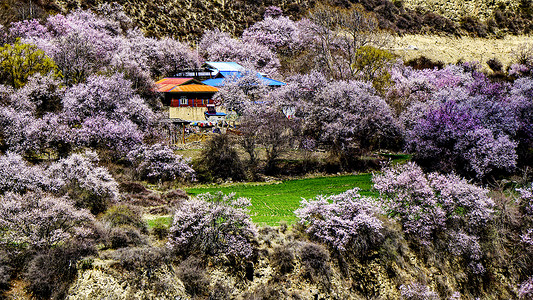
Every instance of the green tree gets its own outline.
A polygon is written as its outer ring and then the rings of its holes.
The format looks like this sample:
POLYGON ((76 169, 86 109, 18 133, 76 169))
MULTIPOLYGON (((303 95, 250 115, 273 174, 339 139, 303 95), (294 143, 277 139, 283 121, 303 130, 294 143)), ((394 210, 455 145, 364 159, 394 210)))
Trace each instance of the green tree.
POLYGON ((374 87, 377 91, 382 92, 388 86, 392 84, 390 73, 388 71, 388 67, 394 62, 395 56, 391 52, 367 45, 357 48, 355 55, 355 62, 351 65, 352 69, 356 71, 356 75, 358 78, 372 83, 374 87))
POLYGON ((6 84, 10 85, 17 89, 23 86, 27 82, 29 77, 36 73, 47 74, 51 72, 56 76, 61 76, 57 66, 53 60, 45 54, 45 52, 39 49, 35 45, 22 43, 18 40, 13 44, 6 44, 2 47, 0 47, 0 82, 6 84))

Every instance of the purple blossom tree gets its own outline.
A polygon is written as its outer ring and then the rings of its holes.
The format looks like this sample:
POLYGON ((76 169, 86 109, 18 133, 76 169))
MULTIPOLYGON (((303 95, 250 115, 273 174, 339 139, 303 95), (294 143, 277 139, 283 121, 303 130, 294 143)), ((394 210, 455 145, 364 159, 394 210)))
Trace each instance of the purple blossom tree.
POLYGON ((266 153, 266 161, 265 172, 269 173, 275 170, 277 159, 285 152, 295 146, 296 138, 299 131, 299 124, 294 120, 287 118, 280 107, 271 102, 262 103, 249 104, 244 111, 240 121, 239 129, 243 134, 241 142, 250 156, 252 164, 255 156, 256 147, 260 146, 264 148, 266 153))
POLYGON ((181 156, 174 153, 168 146, 161 144, 154 144, 152 145, 142 145, 132 150, 127 154, 127 158, 132 164, 135 169, 136 177, 142 180, 147 180, 151 182, 171 181, 179 179, 194 179, 195 172, 189 165, 187 161, 181 156))
POLYGON ((280 63, 275 53, 271 51, 268 47, 253 41, 241 41, 233 38, 227 33, 216 30, 209 30, 204 33, 199 44, 199 48, 203 56, 210 61, 231 61, 236 62, 248 68, 254 69, 272 76, 277 74, 280 63))
POLYGON ((292 55, 302 51, 305 47, 309 47, 313 41, 310 35, 306 35, 303 27, 297 22, 293 21, 289 18, 275 12, 265 11, 265 18, 245 30, 242 35, 242 39, 244 42, 257 43, 269 47, 269 49, 279 54, 286 55, 292 55))
POLYGON ((55 195, 69 197, 77 207, 89 209, 92 213, 97 214, 104 211, 110 203, 117 201, 119 196, 118 188, 118 184, 106 168, 97 166, 99 161, 97 153, 88 151, 83 154, 73 154, 50 165, 45 171, 52 182, 51 187, 55 195))
POLYGON ((86 118, 102 116, 111 120, 120 121, 129 120, 143 129, 150 125, 155 119, 155 114, 139 96, 134 91, 131 87, 131 82, 125 79, 119 74, 115 74, 110 77, 102 76, 92 76, 88 78, 86 83, 76 85, 67 89, 63 101, 64 110, 67 117, 72 121, 78 123, 82 123, 86 118))
POLYGON ((415 123, 414 127, 406 132, 406 149, 414 154, 414 160, 430 170, 441 170, 446 172, 457 171, 463 174, 474 174, 477 178, 482 178, 494 170, 513 170, 516 165, 517 156, 515 148, 517 144, 506 135, 493 133, 490 129, 485 128, 474 110, 450 100, 433 108, 429 108, 415 123))
POLYGON ((216 100, 220 100, 227 110, 234 112, 238 115, 243 115, 248 107, 255 102, 262 102, 268 93, 267 87, 257 72, 252 70, 243 70, 240 74, 228 77, 224 81, 224 85, 219 88, 219 92, 215 94, 214 99, 216 100))
POLYGON ((48 249, 57 245, 60 245, 71 240, 72 238, 85 235, 91 231, 92 225, 95 221, 93 215, 88 211, 84 209, 77 209, 67 198, 58 198, 44 194, 34 193, 27 193, 22 196, 18 194, 9 193, 3 196, 0 202, 0 226, 5 230, 0 237, 2 244, 7 244, 14 245, 23 249, 34 250, 48 249))
POLYGON ((295 211, 300 223, 306 228, 306 232, 313 239, 323 243, 327 244, 341 253, 353 253, 358 256, 364 255, 369 250, 380 244, 383 238, 383 223, 377 218, 382 211, 374 199, 360 195, 357 189, 352 189, 338 195, 328 196, 318 196, 314 199, 308 200, 304 199, 301 201, 300 208, 295 211))
POLYGON ((169 235, 167 247, 174 251, 188 255, 198 253, 212 256, 219 258, 225 256, 231 259, 246 259, 252 255, 254 247, 253 242, 257 234, 255 226, 251 221, 246 208, 251 205, 248 198, 236 198, 234 194, 225 195, 219 192, 215 194, 209 193, 198 195, 197 199, 187 201, 180 205, 174 214, 173 223, 169 230, 169 235))
POLYGON ((479 243, 479 238, 485 227, 493 218, 493 212, 494 202, 488 196, 488 190, 471 184, 456 175, 443 175, 436 173, 425 174, 420 167, 410 162, 404 165, 384 168, 382 173, 373 175, 374 187, 380 192, 385 208, 389 215, 397 217, 401 222, 405 233, 414 240, 418 240, 422 244, 431 244, 437 237, 446 239, 449 243, 448 251, 455 255, 463 255, 474 273, 483 273, 484 269, 480 262, 483 255, 479 243))
POLYGON ((357 81, 340 81, 329 83, 317 92, 315 97, 308 98, 305 102, 301 103, 300 113, 296 114, 304 120, 304 132, 329 146, 332 152, 344 160, 373 149, 394 147, 401 135, 401 128, 396 120, 391 108, 381 97, 377 96, 371 84, 357 81))
POLYGON ((90 117, 84 120, 80 129, 74 130, 77 140, 77 145, 84 145, 93 149, 99 149, 109 151, 111 151, 110 155, 114 157, 124 157, 132 149, 139 146, 143 143, 143 133, 140 131, 138 126, 129 120, 117 121, 108 119, 102 116, 96 116, 94 117, 90 117))
POLYGON ((23 194, 29 191, 35 191, 44 189, 48 189, 50 182, 49 178, 44 173, 42 169, 36 166, 32 166, 19 155, 8 151, 5 155, 0 156, 0 193, 2 194, 10 192, 21 194, 23 194))

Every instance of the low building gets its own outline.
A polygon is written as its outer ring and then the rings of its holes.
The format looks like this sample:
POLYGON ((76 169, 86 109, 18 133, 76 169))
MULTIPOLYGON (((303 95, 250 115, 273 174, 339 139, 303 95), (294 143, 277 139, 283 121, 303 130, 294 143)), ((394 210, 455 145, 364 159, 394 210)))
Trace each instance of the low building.
POLYGON ((202 121, 207 119, 205 114, 208 105, 214 105, 213 95, 218 92, 217 88, 205 84, 193 78, 164 78, 156 83, 157 91, 163 94, 162 104, 169 107, 169 119, 179 119, 191 121, 202 121))

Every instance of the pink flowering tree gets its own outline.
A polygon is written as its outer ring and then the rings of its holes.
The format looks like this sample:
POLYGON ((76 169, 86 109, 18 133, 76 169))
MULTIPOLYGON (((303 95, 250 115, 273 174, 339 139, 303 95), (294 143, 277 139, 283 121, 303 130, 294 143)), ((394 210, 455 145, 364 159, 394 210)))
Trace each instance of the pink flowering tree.
POLYGON ((92 213, 97 214, 104 211, 112 203, 117 201, 119 196, 118 184, 106 168, 98 166, 99 160, 96 153, 89 151, 83 154, 73 154, 50 165, 45 171, 51 182, 49 189, 55 194, 59 196, 66 196, 71 199, 77 207, 89 209, 92 213))
POLYGON ((384 207, 388 214, 399 219, 402 224, 404 232, 411 238, 418 241, 422 244, 429 244, 438 238, 446 239, 449 243, 447 251, 452 254, 464 257, 472 271, 478 274, 483 273, 484 269, 480 262, 483 255, 480 247, 479 240, 486 225, 490 223, 493 218, 493 211, 494 203, 488 195, 488 190, 474 185, 456 175, 443 175, 436 173, 425 174, 419 166, 412 162, 394 167, 386 167, 381 174, 375 174, 373 178, 374 186, 380 193, 384 203, 384 207))
POLYGON ((57 198, 49 195, 31 192, 24 195, 9 193, 3 196, 0 202, 0 227, 4 229, 0 236, 0 240, 3 245, 9 244, 23 249, 34 250, 49 249, 55 246, 61 245, 76 237, 81 237, 92 231, 92 225, 95 221, 94 217, 88 210, 76 208, 71 201, 65 198, 57 198))
POLYGON ((278 54, 288 56, 296 54, 304 50, 305 47, 309 47, 313 41, 310 35, 306 35, 305 27, 301 26, 299 22, 295 22, 288 17, 282 15, 282 11, 276 11, 272 10, 272 12, 266 10, 264 19, 254 24, 245 30, 242 35, 242 40, 245 42, 253 42, 267 46, 271 50, 278 54))
POLYGON ((8 151, 5 155, 0 156, 0 193, 2 194, 10 192, 23 194, 29 191, 43 190, 47 190, 50 183, 49 178, 44 173, 42 169, 37 166, 32 166, 19 155, 8 151))
POLYGON ((331 151, 347 164, 349 164, 349 159, 370 150, 384 148, 394 148, 401 136, 401 129, 389 105, 380 97, 376 93, 371 84, 357 81, 341 81, 329 83, 317 91, 314 97, 307 98, 300 105, 298 116, 304 120, 304 131, 329 147, 331 151))
POLYGON ((229 61, 236 62, 248 68, 254 69, 272 76, 277 74, 280 63, 275 53, 267 47, 254 41, 241 41, 232 37, 227 33, 216 30, 209 30, 204 33, 199 44, 199 48, 203 56, 209 61, 229 61))
POLYGON ((360 195, 357 189, 352 189, 338 195, 328 196, 318 196, 314 199, 308 200, 304 199, 301 201, 300 208, 295 211, 300 223, 304 226, 306 233, 314 240, 327 244, 336 250, 344 254, 353 253, 357 256, 361 256, 377 246, 383 241, 383 224, 377 217, 383 212, 376 201, 372 198, 360 195))
POLYGON ((199 195, 194 199, 185 202, 178 207, 173 218, 173 223, 169 230, 167 247, 172 250, 185 255, 200 254, 212 256, 216 259, 220 259, 224 256, 238 263, 239 259, 245 259, 250 258, 254 250, 254 241, 257 234, 255 226, 251 221, 247 208, 250 204, 250 200, 246 198, 238 198, 233 194, 225 195, 219 192, 215 194, 208 193, 199 195))
POLYGON ((136 178, 153 182, 172 181, 180 179, 193 180, 196 172, 190 167, 188 162, 181 156, 174 153, 170 147, 157 143, 152 145, 142 145, 132 150, 127 154, 127 158, 133 166, 136 178))

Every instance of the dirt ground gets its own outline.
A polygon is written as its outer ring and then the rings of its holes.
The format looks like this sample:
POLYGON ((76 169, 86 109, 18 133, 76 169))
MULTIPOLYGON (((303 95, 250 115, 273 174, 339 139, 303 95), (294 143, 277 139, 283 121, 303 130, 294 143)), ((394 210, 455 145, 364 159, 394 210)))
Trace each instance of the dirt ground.
POLYGON ((495 58, 500 60, 505 68, 515 62, 514 59, 515 53, 526 44, 533 44, 533 36, 507 36, 502 39, 494 39, 463 37, 462 38, 441 36, 419 35, 406 35, 401 37, 396 37, 392 43, 391 50, 398 55, 406 60, 422 56, 422 55, 433 60, 439 60, 445 63, 456 63, 460 58, 464 61, 477 61, 481 62, 484 69, 489 69, 485 62, 490 59, 495 58))

